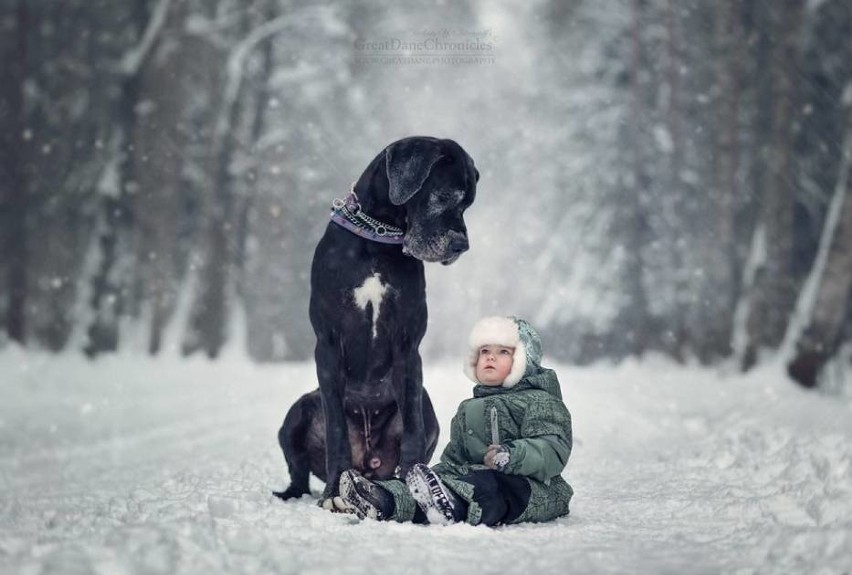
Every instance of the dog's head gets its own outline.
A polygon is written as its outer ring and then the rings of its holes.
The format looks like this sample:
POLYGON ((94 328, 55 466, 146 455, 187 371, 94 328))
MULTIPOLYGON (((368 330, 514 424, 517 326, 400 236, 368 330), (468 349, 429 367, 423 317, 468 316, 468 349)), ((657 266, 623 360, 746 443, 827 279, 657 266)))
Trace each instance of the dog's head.
POLYGON ((469 246, 467 231, 463 218, 464 211, 473 203, 479 174, 472 159, 461 146, 452 140, 427 137, 410 137, 395 142, 385 149, 385 164, 388 187, 388 199, 394 205, 404 207, 406 214, 406 232, 403 245, 403 252, 426 262, 440 262, 446 265, 453 263, 469 246))

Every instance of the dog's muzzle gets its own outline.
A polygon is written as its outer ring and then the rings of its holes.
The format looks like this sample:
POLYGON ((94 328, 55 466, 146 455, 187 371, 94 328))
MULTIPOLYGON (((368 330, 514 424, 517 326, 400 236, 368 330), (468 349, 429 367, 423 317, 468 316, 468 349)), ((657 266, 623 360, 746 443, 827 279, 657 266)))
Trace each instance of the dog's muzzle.
POLYGON ((450 231, 444 235, 427 241, 422 241, 419 237, 416 229, 407 235, 403 244, 403 253, 426 262, 439 262, 446 266, 455 262, 463 253, 469 249, 469 242, 466 234, 462 232, 450 231))

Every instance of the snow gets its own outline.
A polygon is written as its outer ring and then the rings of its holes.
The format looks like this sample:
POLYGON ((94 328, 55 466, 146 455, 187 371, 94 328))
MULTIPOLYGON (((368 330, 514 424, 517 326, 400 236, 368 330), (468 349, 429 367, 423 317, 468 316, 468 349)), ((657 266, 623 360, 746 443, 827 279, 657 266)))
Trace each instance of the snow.
MULTIPOLYGON (((54 356, 8 348, 0 353, 0 482, 0 573, 31 574, 286 573, 843 573, 852 570, 852 402, 807 392, 788 382, 780 365, 765 366, 746 376, 724 376, 713 370, 677 366, 658 359, 582 368, 556 366, 574 420, 575 448, 564 476, 576 490, 571 515, 555 522, 495 528, 381 523, 322 511, 311 496, 285 504, 269 494, 288 483, 275 435, 288 406, 316 383, 312 364, 255 365, 234 356, 218 362, 114 356, 92 362, 74 355, 54 356)), ((456 404, 471 392, 458 364, 425 362, 425 379, 445 433, 456 404)))

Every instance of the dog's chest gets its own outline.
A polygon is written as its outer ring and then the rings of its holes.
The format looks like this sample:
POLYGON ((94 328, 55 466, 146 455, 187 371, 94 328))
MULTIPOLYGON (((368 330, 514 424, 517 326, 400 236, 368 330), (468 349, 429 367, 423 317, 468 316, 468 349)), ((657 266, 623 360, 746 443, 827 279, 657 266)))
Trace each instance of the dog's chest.
POLYGON ((363 313, 368 315, 372 325, 372 332, 373 338, 377 338, 377 328, 382 309, 382 305, 388 294, 389 288, 389 284, 383 282, 380 273, 374 273, 367 277, 361 285, 353 289, 352 294, 352 298, 356 307, 363 313))
POLYGON ((413 317, 425 313, 425 288, 421 277, 416 274, 405 274, 393 269, 387 269, 377 266, 353 283, 344 296, 347 306, 359 319, 358 323, 363 326, 368 326, 369 334, 374 340, 381 337, 383 331, 393 332, 402 325, 411 325, 413 317))

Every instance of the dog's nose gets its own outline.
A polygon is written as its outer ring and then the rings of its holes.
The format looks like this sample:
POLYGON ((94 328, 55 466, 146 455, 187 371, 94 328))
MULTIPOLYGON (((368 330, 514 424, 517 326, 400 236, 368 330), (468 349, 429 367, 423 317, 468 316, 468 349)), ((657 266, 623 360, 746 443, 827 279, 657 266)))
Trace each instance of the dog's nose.
POLYGON ((449 240, 448 251, 452 254, 461 254, 469 249, 469 242, 466 234, 454 231, 449 231, 449 240))

